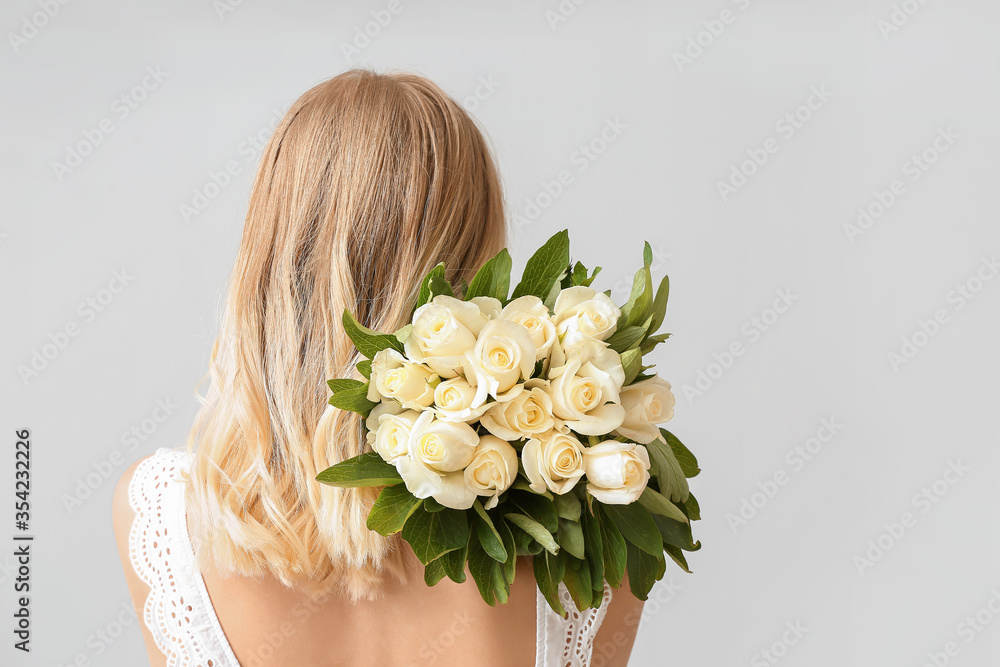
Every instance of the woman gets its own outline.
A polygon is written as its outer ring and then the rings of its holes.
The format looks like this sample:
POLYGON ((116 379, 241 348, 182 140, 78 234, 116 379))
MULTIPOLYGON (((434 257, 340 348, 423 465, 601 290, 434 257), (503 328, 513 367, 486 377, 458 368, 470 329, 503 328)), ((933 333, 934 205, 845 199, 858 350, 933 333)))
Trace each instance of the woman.
POLYGON ((365 522, 373 491, 327 487, 313 480, 319 470, 365 450, 358 416, 328 406, 327 378, 352 376, 359 358, 339 322, 346 308, 369 328, 391 332, 408 322, 421 277, 442 260, 450 269, 449 281, 459 286, 506 243, 500 182, 484 139, 469 116, 434 84, 416 75, 349 71, 309 90, 289 109, 264 151, 252 193, 220 332, 210 362, 210 385, 184 451, 162 449, 126 470, 115 492, 114 525, 131 595, 141 618, 151 664, 226 667, 237 665, 477 665, 590 665, 592 644, 597 665, 626 665, 637 628, 642 604, 629 594, 611 595, 601 609, 559 619, 537 595, 530 559, 522 557, 508 605, 486 606, 472 581, 425 586, 419 562, 404 542, 367 530, 365 522))

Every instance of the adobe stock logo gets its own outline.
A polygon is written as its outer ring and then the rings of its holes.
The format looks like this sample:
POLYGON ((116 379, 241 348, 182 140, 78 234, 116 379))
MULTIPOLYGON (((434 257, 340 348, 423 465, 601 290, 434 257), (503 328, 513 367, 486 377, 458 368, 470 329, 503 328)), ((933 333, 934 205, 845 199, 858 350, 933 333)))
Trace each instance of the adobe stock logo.
POLYGON ((61 11, 63 6, 67 5, 72 0, 38 0, 37 4, 40 11, 35 11, 28 15, 23 16, 21 20, 21 29, 17 32, 8 32, 8 40, 15 54, 32 39, 38 35, 40 30, 46 27, 61 11))
POLYGON ((782 146, 781 140, 788 141, 814 117, 815 113, 822 109, 834 95, 824 84, 810 87, 810 93, 803 102, 777 119, 773 127, 781 138, 769 137, 763 141, 759 147, 752 147, 746 150, 747 158, 730 166, 730 176, 725 180, 717 180, 716 187, 722 201, 725 202, 747 184, 782 146))
POLYGON ((340 42, 340 49, 347 63, 351 64, 362 55, 363 51, 388 28, 396 16, 403 12, 404 8, 400 0, 390 0, 383 9, 373 10, 369 13, 372 19, 363 24, 355 26, 352 42, 340 42))
POLYGON ((843 428, 843 424, 834 416, 822 419, 814 435, 801 444, 796 445, 787 451, 784 460, 789 469, 779 468, 770 477, 756 483, 758 490, 740 499, 739 508, 726 514, 726 520, 734 534, 747 525, 765 508, 791 480, 793 476, 801 471, 810 462, 815 459, 843 428))
POLYGON ((964 464, 959 460, 948 461, 948 467, 938 479, 920 489, 911 499, 911 506, 920 513, 918 515, 911 511, 904 511, 895 519, 883 525, 884 531, 874 538, 868 540, 866 551, 853 557, 853 563, 858 574, 862 576, 877 563, 904 538, 906 534, 916 526, 920 516, 928 513, 949 494, 952 488, 960 482, 972 468, 964 464))
MULTIPOLYGON (((682 73, 704 54, 726 31, 728 26, 735 23, 739 15, 731 9, 725 8, 718 13, 717 18, 707 19, 702 21, 703 28, 695 34, 687 38, 684 48, 673 52, 672 57, 679 72, 682 73)), ((749 8, 752 0, 732 0, 733 4, 742 12, 749 8)))
POLYGON ((95 320, 101 312, 105 311, 134 280, 134 276, 128 273, 128 269, 114 270, 111 278, 104 287, 77 304, 75 311, 77 316, 68 320, 57 329, 48 333, 46 342, 31 350, 31 358, 27 364, 19 364, 17 368, 18 375, 25 386, 32 380, 38 377, 70 345, 71 341, 81 334, 85 326, 95 320))
POLYGON ((54 160, 51 166, 58 181, 63 181, 67 175, 76 170, 88 156, 94 153, 101 144, 120 126, 115 123, 124 122, 148 98, 152 92, 160 87, 169 74, 158 65, 146 67, 143 77, 138 83, 114 99, 110 105, 110 115, 99 120, 94 126, 85 128, 81 131, 82 139, 66 146, 63 161, 54 160))
POLYGON ((927 347, 953 319, 952 315, 962 310, 983 291, 985 287, 1000 273, 1000 264, 995 253, 989 257, 983 256, 975 271, 965 279, 957 283, 947 293, 945 299, 946 306, 937 307, 927 319, 918 319, 917 328, 909 334, 901 337, 899 348, 887 352, 887 362, 894 373, 898 373, 901 367, 913 361, 921 351, 927 347))
POLYGON ((902 163, 900 170, 906 181, 901 178, 894 178, 884 190, 874 189, 872 198, 867 204, 858 207, 855 221, 843 224, 843 229, 847 240, 852 244, 869 230, 890 211, 893 206, 908 192, 907 182, 916 183, 939 160, 941 156, 952 148, 960 137, 950 126, 938 128, 934 139, 919 152, 914 153, 902 163))
POLYGON ((751 667, 768 667, 776 664, 784 658, 789 652, 808 632, 810 628, 803 626, 800 620, 785 622, 785 630, 780 637, 754 655, 750 661, 751 667))
POLYGON ((740 339, 734 340, 720 352, 713 352, 713 361, 703 368, 698 369, 693 383, 685 383, 680 389, 690 406, 707 391, 733 367, 737 359, 745 354, 750 345, 759 341, 765 332, 769 331, 800 297, 789 288, 776 290, 776 296, 771 305, 744 322, 739 330, 747 340, 740 339))

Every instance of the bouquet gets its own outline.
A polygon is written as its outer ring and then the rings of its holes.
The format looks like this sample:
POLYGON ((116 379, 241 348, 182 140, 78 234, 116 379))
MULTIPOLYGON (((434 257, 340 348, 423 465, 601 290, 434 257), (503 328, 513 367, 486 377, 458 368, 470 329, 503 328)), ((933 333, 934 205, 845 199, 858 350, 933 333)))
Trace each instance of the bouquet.
POLYGON ((555 234, 527 261, 522 278, 508 296, 512 260, 506 248, 487 262, 457 297, 440 263, 423 279, 410 324, 391 334, 368 330, 346 311, 342 323, 364 360, 356 368, 365 379, 332 379, 330 405, 363 415, 367 442, 372 450, 332 466, 316 476, 319 482, 342 487, 383 487, 369 512, 367 526, 385 536, 399 532, 425 567, 425 583, 433 586, 445 576, 462 583, 468 570, 488 605, 507 602, 518 555, 532 555, 537 586, 555 612, 566 615, 559 598, 559 584, 566 586, 578 610, 600 606, 605 581, 617 589, 627 571, 631 593, 643 600, 665 571, 665 555, 689 572, 684 552, 701 548, 692 538, 690 521, 700 519, 699 506, 686 481, 700 472, 694 455, 672 434, 659 425, 672 419, 675 401, 670 384, 650 371, 643 358, 671 334, 657 332, 663 322, 669 289, 667 277, 653 291, 650 245, 645 245, 643 267, 636 272, 630 297, 622 307, 590 286, 599 271, 570 261, 568 231, 555 234))

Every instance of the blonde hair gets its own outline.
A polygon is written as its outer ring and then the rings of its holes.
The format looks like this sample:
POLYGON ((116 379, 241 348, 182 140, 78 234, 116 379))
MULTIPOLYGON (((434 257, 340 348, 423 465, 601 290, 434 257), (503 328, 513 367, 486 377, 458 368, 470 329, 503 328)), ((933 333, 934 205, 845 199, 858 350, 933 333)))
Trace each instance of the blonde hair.
POLYGON ((297 99, 276 129, 262 154, 208 374, 210 385, 187 441, 193 457, 187 487, 189 523, 199 563, 225 573, 255 576, 269 572, 286 584, 319 591, 338 585, 354 599, 375 596, 387 575, 406 576, 399 537, 385 538, 366 528, 366 516, 378 490, 332 488, 314 481, 318 471, 366 450, 359 416, 329 407, 327 378, 359 376, 354 365, 362 359, 344 333, 340 319, 345 308, 369 328, 391 332, 408 323, 422 276, 442 260, 456 289, 506 243, 501 186, 485 138, 467 114, 435 84, 417 75, 351 70, 316 86, 297 99))

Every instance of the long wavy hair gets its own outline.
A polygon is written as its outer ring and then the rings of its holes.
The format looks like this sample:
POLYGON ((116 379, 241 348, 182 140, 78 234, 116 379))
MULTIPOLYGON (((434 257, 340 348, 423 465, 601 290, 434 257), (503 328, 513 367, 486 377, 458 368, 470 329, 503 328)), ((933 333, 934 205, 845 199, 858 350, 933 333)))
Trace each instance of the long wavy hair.
POLYGON ((353 599, 375 597, 387 576, 407 577, 401 539, 384 537, 366 528, 366 516, 376 494, 372 489, 334 489, 314 481, 318 471, 366 450, 360 417, 328 406, 327 378, 359 376, 354 365, 361 360, 340 325, 345 308, 368 328, 391 332, 408 323, 422 277, 439 262, 445 262, 451 282, 458 287, 507 242, 500 180, 485 139, 465 111, 433 83, 417 75, 351 70, 316 86, 297 99, 277 127, 263 152, 249 202, 245 224, 207 377, 210 382, 187 442, 192 459, 186 487, 189 527, 199 564, 229 574, 255 576, 269 572, 286 584, 316 590, 338 586, 353 599))

